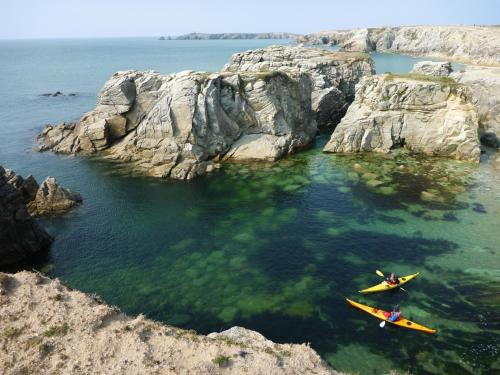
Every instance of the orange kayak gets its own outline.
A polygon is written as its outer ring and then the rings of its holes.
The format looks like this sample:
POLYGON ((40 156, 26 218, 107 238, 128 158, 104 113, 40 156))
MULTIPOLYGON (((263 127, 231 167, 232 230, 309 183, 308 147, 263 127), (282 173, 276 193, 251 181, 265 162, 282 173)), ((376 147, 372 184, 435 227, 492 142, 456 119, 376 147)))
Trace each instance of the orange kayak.
POLYGON ((387 317, 390 316, 390 312, 379 309, 362 304, 351 300, 346 298, 347 302, 353 306, 374 316, 382 320, 392 324, 398 326, 419 331, 427 333, 432 334, 436 333, 436 330, 429 328, 406 319, 402 317, 394 322, 387 321, 387 317))

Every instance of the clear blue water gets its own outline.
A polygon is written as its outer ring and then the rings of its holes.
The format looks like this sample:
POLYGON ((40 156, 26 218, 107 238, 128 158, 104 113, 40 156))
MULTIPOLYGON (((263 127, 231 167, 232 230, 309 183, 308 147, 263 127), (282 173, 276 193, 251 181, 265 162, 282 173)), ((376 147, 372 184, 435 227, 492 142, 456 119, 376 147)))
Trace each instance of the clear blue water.
MULTIPOLYGON (((430 158, 416 158, 402 152, 388 157, 377 155, 338 156, 320 153, 327 137, 320 137, 312 149, 273 164, 228 164, 218 173, 188 182, 164 181, 130 175, 116 165, 94 159, 35 153, 31 150, 35 134, 47 123, 75 120, 93 107, 97 91, 114 71, 128 69, 154 69, 164 73, 188 69, 219 70, 232 53, 284 41, 162 41, 143 39, 0 41, 0 164, 25 175, 32 173, 40 180, 49 174, 84 196, 84 205, 62 218, 45 219, 43 223, 56 238, 48 258, 41 268, 76 288, 97 294, 129 314, 143 313, 152 318, 205 333, 225 329, 236 324, 255 329, 277 342, 308 342, 336 369, 374 375, 393 369, 421 374, 492 374, 500 370, 500 260, 498 229, 500 221, 500 165, 492 151, 485 152, 480 166, 430 158), (345 296, 386 309, 398 302, 406 316, 440 331, 436 337, 390 327, 380 329, 376 320, 350 307, 342 300, 345 296), (406 274, 421 271, 422 275, 406 287, 408 291, 362 296, 355 291, 379 282, 375 269, 406 274), (39 94, 60 90, 77 96, 43 97, 39 94)), ((375 54, 377 71, 406 72, 417 59, 411 57, 375 54)))

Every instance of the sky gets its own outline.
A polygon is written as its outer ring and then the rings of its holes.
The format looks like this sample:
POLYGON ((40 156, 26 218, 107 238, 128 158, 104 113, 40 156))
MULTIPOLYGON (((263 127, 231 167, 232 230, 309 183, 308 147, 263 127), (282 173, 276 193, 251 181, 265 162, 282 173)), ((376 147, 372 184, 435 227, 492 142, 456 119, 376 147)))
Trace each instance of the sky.
POLYGON ((244 1, 232 0, 163 0, 0 0, 0 39, 40 38, 106 37, 177 35, 192 32, 258 32, 281 31, 304 33, 333 29, 364 27, 433 24, 500 24, 500 0, 398 0, 300 0, 248 0, 244 1))

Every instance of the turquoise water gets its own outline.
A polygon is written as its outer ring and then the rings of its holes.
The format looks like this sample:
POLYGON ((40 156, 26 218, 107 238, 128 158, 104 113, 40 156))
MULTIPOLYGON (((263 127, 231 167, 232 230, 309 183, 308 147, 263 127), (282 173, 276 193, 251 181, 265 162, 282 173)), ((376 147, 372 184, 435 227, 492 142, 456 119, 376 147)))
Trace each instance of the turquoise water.
MULTIPOLYGON (((160 41, 145 39, 107 39, 95 40, 34 41, 0 42, 0 163, 25 175, 31 172, 40 180, 49 174, 84 196, 84 204, 64 217, 44 220, 44 224, 57 238, 42 269, 76 288, 101 295, 108 302, 131 314, 143 313, 152 318, 205 333, 239 325, 258 330, 277 342, 308 342, 336 369, 374 375, 393 369, 421 374, 492 374, 500 370, 500 277, 498 237, 500 218, 500 164, 491 150, 484 154, 481 166, 398 153, 392 156, 368 155, 340 156, 320 153, 327 138, 321 136, 310 150, 273 164, 226 164, 220 172, 188 182, 165 181, 129 175, 121 166, 93 159, 31 152, 32 140, 44 123, 75 120, 94 105, 96 92, 114 71, 122 69, 155 69, 165 73, 186 69, 219 70, 231 53, 275 43, 279 41, 160 41), (386 309, 398 302, 405 316, 440 331, 436 337, 392 327, 379 328, 377 320, 348 306, 342 298, 347 297, 386 309), (406 287, 407 293, 400 291, 363 297, 355 291, 379 282, 375 269, 406 274, 421 271, 422 275, 406 287), (59 91, 78 94, 74 97, 40 97, 41 93, 59 91)), ((378 72, 410 70, 415 58, 391 55, 375 55, 378 72)))

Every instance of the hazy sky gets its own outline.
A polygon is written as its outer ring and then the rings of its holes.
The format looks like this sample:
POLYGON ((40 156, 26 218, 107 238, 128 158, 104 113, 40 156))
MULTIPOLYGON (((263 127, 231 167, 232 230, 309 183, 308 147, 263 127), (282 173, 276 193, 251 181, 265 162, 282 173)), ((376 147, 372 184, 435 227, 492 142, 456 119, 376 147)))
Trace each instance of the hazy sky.
POLYGON ((328 29, 392 25, 438 24, 500 24, 500 0, 401 0, 397 1, 391 0, 286 0, 207 1, 189 0, 38 0, 0 0, 0 38, 104 37, 109 36, 143 36, 176 35, 191 32, 252 32, 285 31, 304 33, 328 29))

